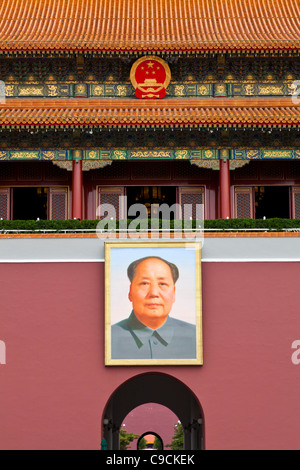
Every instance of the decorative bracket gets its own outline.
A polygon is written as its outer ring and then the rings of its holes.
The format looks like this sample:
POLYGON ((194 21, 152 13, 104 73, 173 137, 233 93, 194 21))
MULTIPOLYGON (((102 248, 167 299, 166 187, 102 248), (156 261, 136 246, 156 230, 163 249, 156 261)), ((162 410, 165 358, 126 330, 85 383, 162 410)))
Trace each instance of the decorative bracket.
MULTIPOLYGON (((219 170, 220 166, 220 161, 218 160, 209 161, 201 160, 190 160, 191 164, 195 164, 197 166, 201 168, 216 170, 219 170)), ((249 160, 229 160, 229 162, 230 170, 234 170, 238 168, 242 167, 250 162, 249 160)))
MULTIPOLYGON (((82 163, 82 170, 85 171, 90 171, 88 170, 103 168, 108 165, 111 165, 112 161, 107 161, 103 160, 99 161, 95 161, 83 160, 82 163)), ((71 161, 53 161, 53 164, 59 167, 68 171, 72 171, 73 167, 73 162, 71 161)))

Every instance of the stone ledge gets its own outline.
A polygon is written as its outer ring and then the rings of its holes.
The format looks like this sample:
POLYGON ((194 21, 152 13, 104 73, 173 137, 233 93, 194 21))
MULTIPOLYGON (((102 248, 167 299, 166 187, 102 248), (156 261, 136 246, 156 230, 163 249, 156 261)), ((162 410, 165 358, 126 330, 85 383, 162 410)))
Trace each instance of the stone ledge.
MULTIPOLYGON (((146 238, 144 234, 138 233, 129 235, 125 234, 117 234, 117 236, 113 237, 109 234, 83 233, 49 233, 51 234, 44 233, 36 234, 32 233, 22 234, 9 234, 0 234, 0 239, 34 239, 61 238, 65 239, 72 238, 99 238, 103 239, 108 238, 120 239, 135 238, 146 238)), ((204 238, 247 238, 251 237, 270 238, 279 238, 300 237, 300 231, 292 232, 287 232, 221 232, 204 233, 204 238)), ((184 236, 183 234, 170 235, 161 234, 162 236, 158 239, 168 238, 172 238, 179 241, 183 240, 190 241, 194 238, 189 238, 184 236)), ((151 239, 151 235, 149 233, 147 238, 151 239)), ((198 236, 202 236, 202 234, 198 234, 198 236)))

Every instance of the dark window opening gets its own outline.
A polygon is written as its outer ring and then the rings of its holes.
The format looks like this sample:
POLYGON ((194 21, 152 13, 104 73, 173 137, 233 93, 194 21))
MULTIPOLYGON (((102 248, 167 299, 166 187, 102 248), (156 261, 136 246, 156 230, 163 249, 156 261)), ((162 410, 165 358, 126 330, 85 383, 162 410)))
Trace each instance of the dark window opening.
POLYGON ((40 187, 14 187, 13 190, 13 220, 36 220, 37 218, 42 219, 47 219, 47 202, 48 188, 40 187))
POLYGON ((290 218, 290 211, 289 204, 290 206, 289 195, 289 186, 259 186, 255 188, 255 219, 262 219, 263 217, 270 218, 290 218))
MULTIPOLYGON (((168 186, 170 187, 156 186, 142 186, 138 187, 127 187, 127 212, 133 204, 142 204, 146 206, 149 218, 151 214, 151 204, 152 206, 152 214, 155 216, 158 211, 158 207, 163 204, 166 204, 170 207, 176 203, 176 187, 168 186)), ((172 211, 170 214, 171 219, 175 219, 175 215, 172 211)), ((138 214, 134 216, 128 216, 128 218, 134 218, 140 215, 138 214)))

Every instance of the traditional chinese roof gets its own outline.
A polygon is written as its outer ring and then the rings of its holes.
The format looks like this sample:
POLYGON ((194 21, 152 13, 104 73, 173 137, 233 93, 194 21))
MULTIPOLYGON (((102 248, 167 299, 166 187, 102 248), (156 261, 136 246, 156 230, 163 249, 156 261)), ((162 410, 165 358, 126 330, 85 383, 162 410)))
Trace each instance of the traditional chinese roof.
POLYGON ((43 51, 53 51, 140 52, 233 51, 300 50, 300 15, 299 0, 150 0, 0 0, 0 50, 13 53, 20 51, 32 52, 43 51))
POLYGON ((233 126, 237 125, 248 126, 300 126, 300 106, 293 105, 291 98, 284 98, 232 99, 228 98, 200 99, 182 99, 146 100, 124 99, 117 100, 109 99, 86 99, 10 99, 0 107, 0 126, 15 127, 57 127, 104 126, 185 126, 233 126))

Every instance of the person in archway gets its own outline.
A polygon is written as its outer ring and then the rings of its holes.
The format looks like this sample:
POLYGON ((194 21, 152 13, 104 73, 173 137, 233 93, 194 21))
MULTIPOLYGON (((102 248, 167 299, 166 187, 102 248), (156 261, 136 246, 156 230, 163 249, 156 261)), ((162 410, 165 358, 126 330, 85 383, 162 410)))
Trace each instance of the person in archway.
POLYGON ((170 317, 170 313, 175 300, 176 282, 179 276, 179 272, 176 265, 156 256, 149 256, 135 261, 129 265, 127 272, 130 283, 128 298, 132 304, 132 311, 129 317, 113 325, 111 329, 111 359, 196 359, 196 326, 190 323, 170 317))

